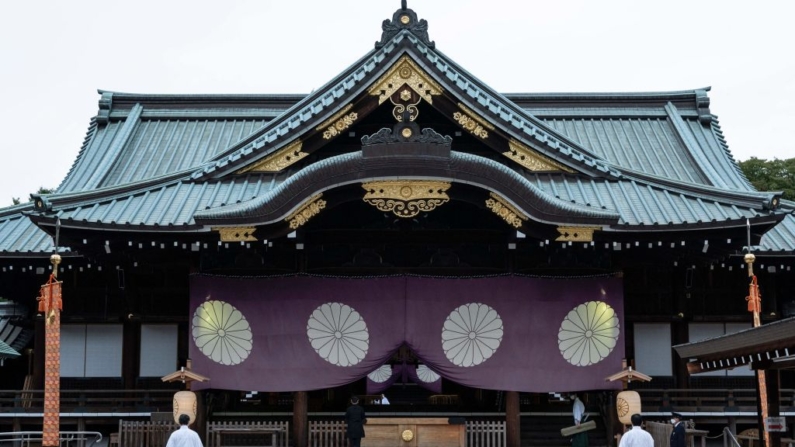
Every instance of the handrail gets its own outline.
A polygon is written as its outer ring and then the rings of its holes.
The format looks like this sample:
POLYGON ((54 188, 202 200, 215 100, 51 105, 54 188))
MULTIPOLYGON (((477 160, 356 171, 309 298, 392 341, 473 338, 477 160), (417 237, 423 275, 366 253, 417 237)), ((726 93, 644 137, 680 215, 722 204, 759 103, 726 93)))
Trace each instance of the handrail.
MULTIPOLYGON (((85 446, 89 447, 97 443, 102 440, 102 433, 94 431, 60 431, 59 444, 62 447, 68 446, 70 442, 78 442, 81 447, 85 446), (91 442, 85 445, 85 441, 91 442), (93 436, 93 440, 89 438, 93 436)), ((20 447, 31 447, 31 440, 37 443, 43 440, 43 431, 18 431, 16 432, 0 432, 0 443, 5 442, 18 442, 20 447), (1 438, 5 436, 9 437, 6 440, 1 438)))
POLYGON ((724 427, 723 431, 724 443, 724 447, 742 447, 742 446, 736 438, 734 434, 730 429, 729 427, 724 427), (728 442, 729 438, 732 442, 732 446, 730 446, 728 442))

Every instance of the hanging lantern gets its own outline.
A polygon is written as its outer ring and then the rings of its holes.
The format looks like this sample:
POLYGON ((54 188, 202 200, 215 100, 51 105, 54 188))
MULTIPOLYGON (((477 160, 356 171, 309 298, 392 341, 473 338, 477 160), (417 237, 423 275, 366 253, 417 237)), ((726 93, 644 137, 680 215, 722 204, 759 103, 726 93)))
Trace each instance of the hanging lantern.
POLYGON ((640 395, 635 391, 623 391, 618 394, 616 400, 616 406, 618 417, 622 424, 627 425, 631 425, 631 416, 634 414, 641 414, 641 402, 640 395))
POLYGON ((180 391, 175 393, 173 403, 173 413, 174 421, 179 425, 179 416, 182 414, 187 414, 190 418, 189 426, 195 422, 197 410, 197 399, 195 394, 190 391, 180 391))

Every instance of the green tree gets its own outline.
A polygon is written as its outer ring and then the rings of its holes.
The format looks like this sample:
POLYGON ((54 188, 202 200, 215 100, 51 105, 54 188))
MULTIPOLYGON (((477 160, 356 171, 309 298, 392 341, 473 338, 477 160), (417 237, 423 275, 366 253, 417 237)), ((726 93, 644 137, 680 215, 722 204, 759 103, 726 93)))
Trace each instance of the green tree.
MULTIPOLYGON (((42 186, 41 185, 35 193, 36 194, 50 194, 54 193, 55 189, 53 188, 46 188, 42 186)), ((19 205, 21 202, 20 198, 12 197, 12 205, 19 205)), ((33 201, 29 197, 28 202, 29 202, 33 201)))
POLYGON ((739 166, 745 175, 755 188, 761 191, 783 191, 783 199, 790 200, 795 200, 795 158, 782 160, 778 159, 768 160, 751 157, 749 160, 739 162, 739 166))

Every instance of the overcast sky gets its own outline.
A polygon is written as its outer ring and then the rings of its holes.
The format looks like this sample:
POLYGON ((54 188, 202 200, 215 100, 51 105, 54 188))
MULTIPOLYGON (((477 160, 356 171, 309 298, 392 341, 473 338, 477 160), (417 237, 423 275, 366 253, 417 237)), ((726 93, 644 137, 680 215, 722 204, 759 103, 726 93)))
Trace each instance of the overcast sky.
MULTIPOLYGON (((2 1, 0 5, 0 145, 4 156, 0 178, 0 206, 10 205, 12 197, 26 198, 41 186, 56 187, 68 172, 81 146, 91 117, 97 114, 98 89, 137 93, 310 93, 368 52, 381 34, 381 22, 401 6, 399 0, 206 1, 137 0, 127 1, 2 1)), ((614 92, 690 90, 710 86, 711 110, 717 115, 735 159, 795 157, 795 25, 795 1, 646 1, 408 0, 408 6, 429 22, 429 34, 438 49, 499 92, 614 92)))

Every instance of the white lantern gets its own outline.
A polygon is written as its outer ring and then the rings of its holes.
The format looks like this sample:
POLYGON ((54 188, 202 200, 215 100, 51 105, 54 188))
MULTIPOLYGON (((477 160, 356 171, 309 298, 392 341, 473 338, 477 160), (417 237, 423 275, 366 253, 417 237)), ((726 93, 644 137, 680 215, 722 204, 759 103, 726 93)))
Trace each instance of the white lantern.
POLYGON ((179 425, 179 416, 182 414, 187 414, 190 418, 189 426, 195 421, 197 412, 197 399, 195 394, 190 391, 180 391, 175 393, 173 401, 173 413, 174 421, 179 425))
POLYGON ((641 401, 639 393, 635 391, 623 391, 618 394, 616 400, 616 407, 619 420, 625 425, 631 425, 631 416, 634 414, 641 414, 641 401))

